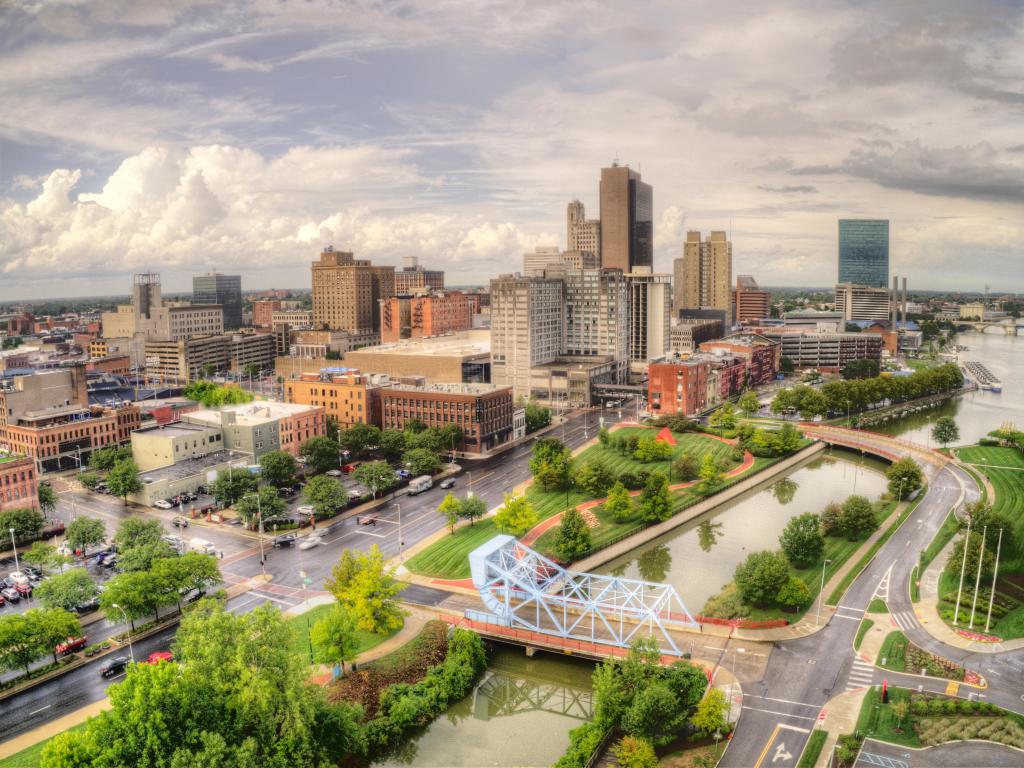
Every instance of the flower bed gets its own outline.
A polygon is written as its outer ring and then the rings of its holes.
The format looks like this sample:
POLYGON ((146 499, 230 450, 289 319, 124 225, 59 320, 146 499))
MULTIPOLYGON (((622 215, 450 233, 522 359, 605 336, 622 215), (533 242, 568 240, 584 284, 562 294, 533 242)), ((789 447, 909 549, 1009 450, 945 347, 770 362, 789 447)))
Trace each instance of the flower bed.
POLYGON ((960 682, 964 681, 966 671, 964 667, 954 662, 927 651, 909 642, 905 654, 905 667, 908 672, 917 673, 923 673, 928 675, 960 682))
POLYGON ((714 617, 696 616, 694 617, 699 623, 703 623, 722 626, 733 626, 744 629, 762 629, 777 628, 789 625, 789 620, 783 619, 753 620, 749 619, 727 619, 714 617))

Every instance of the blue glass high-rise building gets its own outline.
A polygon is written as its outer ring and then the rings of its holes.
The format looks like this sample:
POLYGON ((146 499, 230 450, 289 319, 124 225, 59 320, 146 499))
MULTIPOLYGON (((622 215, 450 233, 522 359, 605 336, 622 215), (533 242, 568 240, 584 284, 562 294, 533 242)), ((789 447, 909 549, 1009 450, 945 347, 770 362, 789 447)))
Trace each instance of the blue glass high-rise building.
POLYGON ((889 220, 851 219, 840 219, 838 234, 839 252, 838 283, 850 283, 883 288, 887 287, 889 276, 889 220))

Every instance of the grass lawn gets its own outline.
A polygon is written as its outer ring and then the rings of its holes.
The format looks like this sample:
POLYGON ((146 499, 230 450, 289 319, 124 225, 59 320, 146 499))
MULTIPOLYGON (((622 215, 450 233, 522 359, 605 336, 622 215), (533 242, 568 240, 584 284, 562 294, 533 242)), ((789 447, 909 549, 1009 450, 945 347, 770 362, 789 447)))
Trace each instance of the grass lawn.
MULTIPOLYGON (((912 726, 914 716, 908 712, 898 728, 890 706, 881 702, 881 691, 873 687, 867 693, 862 704, 858 719, 856 732, 864 736, 899 745, 918 748, 922 745, 912 726)), ((890 688, 888 694, 890 703, 901 700, 910 700, 910 692, 899 688, 890 688)))
POLYGON ((710 765, 716 765, 724 752, 726 744, 724 741, 718 745, 709 745, 682 750, 672 752, 660 758, 658 764, 660 768, 703 768, 710 765))
MULTIPOLYGON (((293 636, 291 649, 294 654, 310 659, 309 628, 334 607, 334 605, 321 605, 303 614, 289 618, 288 623, 293 631, 293 636)), ((360 631, 358 633, 359 640, 358 653, 362 653, 378 645, 400 630, 381 635, 360 631)))
POLYGON ((952 511, 947 516, 936 535, 920 557, 920 570, 923 572, 939 553, 954 536, 959 527, 958 521, 952 511))
POLYGON ((858 650, 868 630, 874 625, 874 621, 870 619, 863 619, 858 628, 854 643, 854 649, 858 650))
POLYGON ((873 598, 868 607, 867 612, 872 613, 887 613, 888 611, 886 604, 882 599, 877 598, 873 598))
MULTIPOLYGON (((43 750, 51 739, 46 739, 11 756, 0 761, 0 768, 38 768, 43 750)), ((85 727, 85 722, 70 729, 70 731, 74 731, 79 730, 85 727)))
POLYGON ((919 574, 919 566, 915 564, 910 576, 909 590, 911 602, 916 603, 920 601, 919 574))
POLYGON ((813 730, 810 736, 798 763, 797 768, 813 768, 828 737, 828 732, 823 730, 813 730))
POLYGON ((909 642, 908 638, 900 631, 893 631, 888 634, 882 644, 877 661, 878 665, 897 672, 905 672, 905 659, 906 649, 909 642))

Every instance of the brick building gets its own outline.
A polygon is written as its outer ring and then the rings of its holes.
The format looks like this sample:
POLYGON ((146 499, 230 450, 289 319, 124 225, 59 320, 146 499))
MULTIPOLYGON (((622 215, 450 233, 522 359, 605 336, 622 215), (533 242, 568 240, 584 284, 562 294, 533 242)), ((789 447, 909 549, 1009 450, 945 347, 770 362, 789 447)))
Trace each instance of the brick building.
POLYGON ((12 456, 0 456, 0 512, 17 508, 38 508, 36 466, 31 457, 14 455, 12 456))
POLYGON ((700 343, 700 351, 710 353, 726 353, 742 357, 747 362, 747 376, 746 385, 752 387, 761 386, 772 381, 779 369, 782 352, 781 342, 753 334, 741 334, 727 337, 723 339, 700 343))
POLYGON ((446 333, 472 329, 473 315, 473 306, 466 294, 456 291, 441 294, 414 296, 397 296, 381 301, 380 310, 381 343, 397 342, 403 339, 428 337, 446 333))
POLYGON ((282 301, 275 299, 273 300, 258 300, 253 302, 253 326, 261 328, 269 328, 272 324, 272 317, 273 313, 282 310, 282 301))
POLYGON ((691 415, 701 412, 707 407, 708 391, 708 383, 711 372, 711 362, 697 357, 685 360, 654 362, 648 366, 648 409, 655 415, 691 415))
POLYGON ((344 429, 358 423, 381 425, 380 392, 391 384, 387 376, 362 374, 359 370, 342 368, 326 368, 319 372, 303 373, 296 379, 289 379, 284 383, 286 403, 302 404, 322 408, 325 416, 336 420, 339 427, 344 429))

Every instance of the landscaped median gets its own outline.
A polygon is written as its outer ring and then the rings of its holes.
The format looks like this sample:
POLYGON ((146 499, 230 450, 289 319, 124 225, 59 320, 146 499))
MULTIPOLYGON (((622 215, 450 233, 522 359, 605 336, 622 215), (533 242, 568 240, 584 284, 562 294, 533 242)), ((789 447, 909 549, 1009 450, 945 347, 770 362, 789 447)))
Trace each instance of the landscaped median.
POLYGON ((987 683, 981 675, 957 663, 921 648, 914 644, 901 631, 892 631, 886 637, 879 651, 876 664, 880 667, 897 672, 925 677, 936 677, 964 684, 979 689, 987 689, 987 683))

